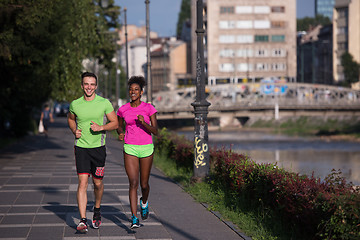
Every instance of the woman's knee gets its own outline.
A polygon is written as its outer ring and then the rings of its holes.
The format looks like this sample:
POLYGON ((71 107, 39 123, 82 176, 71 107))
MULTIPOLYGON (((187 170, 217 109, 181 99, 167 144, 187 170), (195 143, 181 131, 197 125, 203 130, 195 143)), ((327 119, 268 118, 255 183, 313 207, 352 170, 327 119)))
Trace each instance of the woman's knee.
POLYGON ((139 181, 135 179, 130 179, 129 182, 129 187, 132 189, 137 189, 139 184, 139 181))
POLYGON ((148 190, 150 188, 149 183, 147 180, 146 182, 144 182, 140 183, 141 189, 144 190, 148 190))

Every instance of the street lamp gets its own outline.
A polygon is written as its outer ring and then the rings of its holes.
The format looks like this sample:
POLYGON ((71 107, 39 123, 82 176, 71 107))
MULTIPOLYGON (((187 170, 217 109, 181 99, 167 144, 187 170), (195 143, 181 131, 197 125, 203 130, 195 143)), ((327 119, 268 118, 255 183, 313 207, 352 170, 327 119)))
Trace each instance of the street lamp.
MULTIPOLYGON (((124 10, 124 14, 125 28, 125 45, 126 65, 126 74, 125 89, 128 89, 127 88, 127 81, 129 80, 129 76, 128 57, 128 41, 127 24, 127 9, 125 6, 124 10)), ((129 92, 126 90, 126 99, 127 101, 129 98, 129 92)))
POLYGON ((197 0, 196 6, 197 16, 197 27, 196 31, 197 37, 197 48, 196 71, 196 97, 195 101, 191 104, 194 108, 195 120, 194 129, 195 127, 194 146, 194 180, 200 180, 204 177, 208 175, 210 169, 209 162, 208 132, 208 124, 207 120, 208 108, 210 105, 210 103, 206 101, 205 90, 204 58, 204 46, 203 40, 205 31, 203 28, 203 0, 197 0))
POLYGON ((163 50, 163 69, 164 73, 162 90, 165 90, 168 82, 168 75, 167 70, 169 59, 168 55, 169 53, 169 45, 166 40, 167 39, 164 39, 163 50))
POLYGON ((146 73, 147 85, 147 101, 148 103, 152 103, 152 89, 151 72, 151 68, 150 49, 150 36, 149 17, 149 5, 150 1, 149 0, 145 0, 146 8, 146 39, 147 57, 147 69, 146 73))

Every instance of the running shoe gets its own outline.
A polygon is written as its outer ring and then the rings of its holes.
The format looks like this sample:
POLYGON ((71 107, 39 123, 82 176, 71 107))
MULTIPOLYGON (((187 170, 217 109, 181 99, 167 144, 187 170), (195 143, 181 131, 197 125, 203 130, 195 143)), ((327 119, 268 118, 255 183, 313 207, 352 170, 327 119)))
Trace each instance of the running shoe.
POLYGON ((101 224, 101 215, 100 210, 95 210, 94 208, 94 211, 92 225, 94 229, 98 229, 101 224))
POLYGON ((139 219, 134 215, 132 215, 132 221, 130 229, 131 227, 131 229, 135 228, 139 228, 140 226, 139 219))
POLYGON ((82 233, 86 233, 88 230, 87 220, 86 218, 82 218, 80 221, 80 222, 77 226, 77 231, 81 232, 82 233))
POLYGON ((140 200, 140 204, 141 212, 141 216, 142 220, 146 220, 148 218, 149 212, 148 206, 148 202, 147 200, 146 205, 144 208, 143 205, 144 205, 141 197, 140 200))

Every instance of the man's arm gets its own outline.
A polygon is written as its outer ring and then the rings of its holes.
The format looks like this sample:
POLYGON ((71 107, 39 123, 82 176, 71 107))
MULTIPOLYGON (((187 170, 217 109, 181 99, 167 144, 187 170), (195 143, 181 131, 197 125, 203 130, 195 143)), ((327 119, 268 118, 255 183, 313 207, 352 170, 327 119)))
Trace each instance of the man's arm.
POLYGON ((77 129, 76 119, 76 115, 70 112, 68 114, 68 124, 70 129, 75 136, 76 138, 80 138, 81 136, 81 129, 77 129))
POLYGON ((92 130, 96 132, 101 131, 107 131, 114 130, 118 128, 118 121, 117 117, 115 113, 115 111, 109 112, 111 113, 106 114, 106 116, 109 122, 106 124, 101 126, 92 121, 91 128, 92 130))

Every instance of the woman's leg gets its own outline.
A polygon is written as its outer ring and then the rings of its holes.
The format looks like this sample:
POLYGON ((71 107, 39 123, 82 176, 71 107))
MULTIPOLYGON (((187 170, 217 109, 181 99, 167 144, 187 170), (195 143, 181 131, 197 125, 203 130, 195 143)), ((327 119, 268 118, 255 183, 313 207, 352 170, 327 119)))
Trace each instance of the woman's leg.
POLYGON ((137 157, 124 153, 124 159, 125 169, 128 177, 129 183, 129 199, 130 203, 131 211, 133 215, 137 216, 137 191, 139 183, 139 160, 137 157))
POLYGON ((140 159, 140 183, 142 194, 142 199, 145 204, 147 202, 150 190, 149 181, 150 173, 153 161, 153 153, 151 156, 143 158, 140 159))

